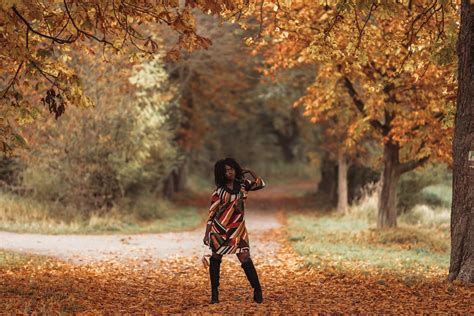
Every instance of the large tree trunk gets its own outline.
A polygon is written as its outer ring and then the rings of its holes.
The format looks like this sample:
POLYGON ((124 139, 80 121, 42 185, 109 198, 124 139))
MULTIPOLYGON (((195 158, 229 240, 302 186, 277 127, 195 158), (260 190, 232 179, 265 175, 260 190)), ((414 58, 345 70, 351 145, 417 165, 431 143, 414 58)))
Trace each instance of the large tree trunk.
POLYGON ((382 175, 382 188, 379 200, 377 226, 378 228, 393 227, 397 227, 397 214, 396 203, 397 201, 396 192, 398 181, 400 177, 399 164, 399 146, 388 141, 384 146, 384 169, 382 175))
POLYGON ((453 146, 453 195, 451 217, 451 259, 448 279, 452 281, 458 278, 465 283, 474 283, 474 221, 473 217, 474 211, 474 161, 469 161, 470 151, 474 151, 474 5, 470 5, 468 0, 463 0, 461 8, 461 23, 457 49, 459 59, 458 76, 459 88, 458 93, 453 146))
POLYGON ((348 185, 347 179, 348 163, 345 154, 343 150, 339 150, 338 155, 338 203, 337 208, 338 212, 345 213, 348 208, 348 185))

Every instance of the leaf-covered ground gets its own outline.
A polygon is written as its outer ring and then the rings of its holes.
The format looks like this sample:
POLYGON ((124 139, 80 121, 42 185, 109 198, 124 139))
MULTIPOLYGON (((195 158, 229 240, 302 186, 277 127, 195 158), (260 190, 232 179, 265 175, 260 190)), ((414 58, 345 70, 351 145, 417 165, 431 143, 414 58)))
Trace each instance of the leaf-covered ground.
MULTIPOLYGON (((432 239, 414 232, 401 230, 380 235, 362 224, 326 214, 314 215, 314 206, 307 203, 308 199, 297 194, 312 187, 312 183, 291 186, 294 192, 286 187, 276 186, 259 192, 249 204, 249 212, 256 212, 249 218, 251 252, 263 289, 264 302, 259 304, 252 302, 252 290, 235 256, 225 256, 221 268, 220 304, 210 304, 210 292, 209 270, 202 265, 199 256, 186 256, 158 259, 156 255, 128 259, 125 256, 79 265, 34 256, 29 261, 18 255, 3 255, 0 250, 0 310, 15 313, 118 313, 161 314, 172 313, 197 314, 205 313, 216 314, 258 314, 279 313, 296 315, 321 312, 360 313, 451 313, 474 314, 474 288, 445 282, 447 262, 436 262, 437 256, 445 256, 446 250, 431 243, 432 239), (413 265, 403 264, 398 272, 385 263, 395 254, 402 261, 410 253, 420 262, 413 265), (413 255, 407 247, 406 236, 416 236, 417 246, 431 251, 424 256, 413 255), (255 229, 262 223, 269 220, 269 216, 278 216, 282 226, 259 230, 255 229), (410 271, 423 265, 430 264, 430 269, 416 272, 410 271), (375 263, 373 250, 381 248, 374 255, 384 254, 375 263), (264 248, 276 242, 280 247, 264 248), (265 216, 259 222, 257 216, 265 216)), ((195 235, 201 243, 202 233, 195 235)))
POLYGON ((257 253, 253 257, 263 288, 264 300, 262 304, 253 303, 251 289, 242 269, 237 262, 224 257, 221 273, 220 304, 210 304, 210 288, 208 271, 201 263, 198 257, 182 257, 164 260, 143 259, 125 262, 109 261, 81 266, 75 266, 54 260, 39 263, 35 260, 17 267, 4 268, 0 270, 1 294, 0 309, 4 311, 24 313, 36 312, 45 313, 53 312, 80 313, 177 313, 193 314, 198 313, 284 313, 293 314, 327 312, 365 313, 434 312, 473 313, 474 289, 456 284, 450 285, 441 277, 428 278, 421 282, 407 283, 394 276, 360 273, 356 270, 343 272, 326 268, 317 269, 306 265, 303 258, 294 253, 287 239, 287 232, 283 230, 274 230, 265 237, 278 240, 283 244, 277 256, 263 260, 257 253))

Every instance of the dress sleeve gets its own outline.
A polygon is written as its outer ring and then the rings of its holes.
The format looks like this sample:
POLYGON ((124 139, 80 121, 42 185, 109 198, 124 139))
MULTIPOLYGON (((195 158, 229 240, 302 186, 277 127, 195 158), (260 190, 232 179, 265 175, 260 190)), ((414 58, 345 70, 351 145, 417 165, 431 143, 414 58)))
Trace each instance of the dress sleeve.
POLYGON ((220 203, 220 198, 217 192, 217 191, 218 190, 214 191, 211 197, 211 203, 210 207, 208 211, 208 219, 207 223, 211 223, 219 207, 220 203))
POLYGON ((254 180, 246 179, 244 180, 246 189, 248 191, 254 191, 259 190, 265 187, 265 183, 263 179, 262 178, 257 176, 258 177, 254 180))

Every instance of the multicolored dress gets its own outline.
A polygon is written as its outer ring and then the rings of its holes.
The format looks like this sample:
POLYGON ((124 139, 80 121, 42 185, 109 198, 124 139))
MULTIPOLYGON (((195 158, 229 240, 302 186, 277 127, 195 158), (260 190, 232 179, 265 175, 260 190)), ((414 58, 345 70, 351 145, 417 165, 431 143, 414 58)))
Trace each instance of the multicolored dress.
POLYGON ((258 177, 254 180, 250 180, 245 178, 241 180, 237 179, 234 180, 233 190, 229 188, 225 185, 216 189, 212 194, 211 199, 211 204, 209 211, 208 224, 211 224, 209 235, 209 247, 212 251, 222 255, 227 254, 232 254, 250 251, 249 244, 249 240, 244 218, 245 208, 245 201, 247 198, 247 192, 261 189, 265 187, 265 183, 262 178, 258 177))

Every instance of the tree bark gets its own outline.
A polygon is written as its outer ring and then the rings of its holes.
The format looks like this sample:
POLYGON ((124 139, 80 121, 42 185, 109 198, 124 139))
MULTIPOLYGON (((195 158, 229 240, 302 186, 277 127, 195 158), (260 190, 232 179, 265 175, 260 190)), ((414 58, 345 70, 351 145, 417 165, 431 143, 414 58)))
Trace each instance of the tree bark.
POLYGON ((379 200, 377 226, 378 228, 395 227, 397 226, 397 211, 396 207, 397 197, 396 192, 398 181, 400 177, 399 166, 399 146, 388 141, 384 146, 384 169, 382 175, 382 188, 379 200))
POLYGON ((347 180, 348 168, 348 164, 347 159, 343 150, 339 150, 338 155, 338 203, 337 208, 338 212, 343 213, 347 212, 348 206, 348 184, 347 180))
POLYGON ((458 91, 453 144, 453 194, 451 214, 451 254, 448 281, 459 279, 465 283, 474 283, 474 221, 473 217, 474 211, 474 161, 468 159, 473 155, 469 153, 474 150, 474 5, 468 0, 463 0, 461 6, 461 23, 457 46, 458 54, 458 79, 459 87, 458 91))
POLYGON ((375 182, 379 181, 381 176, 380 172, 378 172, 370 168, 363 165, 356 163, 354 163, 349 166, 348 171, 348 201, 350 205, 352 203, 360 197, 360 190, 367 184, 371 182, 375 182))
POLYGON ((300 132, 297 120, 298 120, 301 115, 296 108, 293 108, 290 117, 286 119, 286 124, 285 129, 277 129, 272 123, 272 127, 277 138, 278 143, 282 150, 283 155, 285 162, 292 163, 299 159, 300 153, 298 149, 300 140, 300 132))
POLYGON ((187 162, 184 162, 177 170, 173 171, 172 176, 173 174, 174 180, 174 192, 181 192, 185 189, 186 185, 187 175, 187 162))
POLYGON ((297 155, 296 145, 295 139, 288 137, 279 133, 276 133, 278 143, 282 151, 283 157, 285 162, 289 163, 293 163, 296 161, 297 155))
POLYGON ((163 195, 166 199, 170 199, 173 197, 174 191, 174 178, 172 174, 170 174, 166 179, 164 183, 163 190, 163 195))
POLYGON ((321 179, 318 185, 317 194, 318 192, 318 198, 323 199, 328 203, 328 206, 336 206, 337 200, 337 166, 335 162, 325 155, 322 160, 321 167, 321 179))

